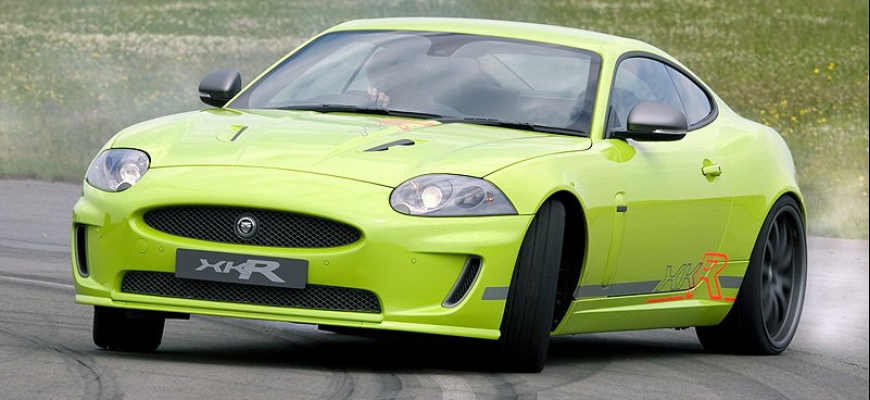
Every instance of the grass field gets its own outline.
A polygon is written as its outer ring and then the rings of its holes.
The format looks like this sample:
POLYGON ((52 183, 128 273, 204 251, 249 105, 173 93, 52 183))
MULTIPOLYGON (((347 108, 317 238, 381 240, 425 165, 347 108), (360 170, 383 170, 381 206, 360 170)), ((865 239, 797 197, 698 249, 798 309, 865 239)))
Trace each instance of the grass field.
POLYGON ((571 26, 642 39, 652 43, 675 55, 701 76, 740 114, 778 128, 794 153, 808 203, 811 234, 868 238, 868 3, 861 0, 780 0, 758 1, 673 0, 653 1, 619 0, 463 1, 341 0, 205 1, 5 0, 0 5, 0 177, 78 181, 98 148, 122 127, 160 115, 201 108, 197 95, 198 80, 212 68, 239 67, 247 81, 310 35, 348 19, 389 16, 455 16, 514 20, 571 26))

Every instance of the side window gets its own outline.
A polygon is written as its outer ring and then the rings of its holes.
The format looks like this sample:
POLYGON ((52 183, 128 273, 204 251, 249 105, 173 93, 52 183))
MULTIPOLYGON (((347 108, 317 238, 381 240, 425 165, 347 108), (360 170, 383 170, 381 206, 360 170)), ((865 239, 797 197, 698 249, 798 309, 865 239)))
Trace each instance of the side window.
POLYGON ((665 64, 651 59, 643 58, 632 58, 623 61, 619 64, 612 94, 611 105, 610 127, 614 130, 626 130, 628 114, 634 106, 643 101, 654 101, 668 105, 685 114, 684 108, 677 90, 665 64))
POLYGON ((690 79, 680 72, 672 68, 667 67, 669 73, 675 85, 681 99, 689 126, 695 125, 709 115, 712 111, 712 106, 709 99, 704 91, 690 79))

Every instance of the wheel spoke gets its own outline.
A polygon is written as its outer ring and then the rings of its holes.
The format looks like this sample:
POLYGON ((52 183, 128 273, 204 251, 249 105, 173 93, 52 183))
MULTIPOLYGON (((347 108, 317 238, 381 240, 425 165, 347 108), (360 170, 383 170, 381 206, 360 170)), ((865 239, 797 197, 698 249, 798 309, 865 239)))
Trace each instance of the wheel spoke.
POLYGON ((765 320, 769 320, 771 318, 773 311, 774 306, 775 308, 775 302, 772 295, 769 291, 765 291, 762 301, 763 305, 763 316, 765 320))
POLYGON ((782 248, 783 250, 783 256, 787 256, 788 254, 793 252, 794 243, 794 233, 791 225, 784 218, 782 230, 783 234, 782 238, 783 242, 782 248))
POLYGON ((780 234, 778 221, 776 221, 772 224, 770 236, 768 240, 771 244, 773 249, 772 254, 775 255, 776 249, 780 241, 780 234))
POLYGON ((787 250, 788 246, 788 230, 786 226, 786 221, 783 219, 781 219, 776 222, 777 230, 777 241, 775 244, 775 253, 774 257, 778 260, 783 259, 787 250))
POLYGON ((790 280, 794 273, 794 269, 795 237, 794 227, 788 226, 787 233, 784 238, 786 243, 784 247, 784 252, 776 264, 778 273, 780 274, 780 280, 784 282, 790 280))
MULTIPOLYGON (((774 327, 776 327, 776 334, 782 325, 785 314, 785 309, 783 304, 777 302, 774 308, 775 312, 774 327)), ((770 332, 773 333, 775 332, 770 332)))
POLYGON ((778 306, 782 308, 786 307, 787 300, 786 295, 784 288, 782 284, 779 284, 774 287, 773 295, 778 306))
POLYGON ((765 315, 765 324, 768 328, 768 332, 771 336, 775 336, 778 332, 779 321, 780 317, 780 310, 778 306, 775 301, 771 301, 770 308, 770 313, 765 315))
POLYGON ((790 275, 793 268, 794 254, 794 248, 790 246, 783 256, 775 263, 777 272, 781 274, 786 276, 790 275))
POLYGON ((778 226, 777 231, 779 234, 779 242, 773 245, 774 251, 773 259, 771 263, 774 268, 774 273, 779 275, 782 281, 791 276, 793 268, 795 245, 794 230, 786 218, 782 218, 773 225, 778 226))
POLYGON ((769 263, 774 257, 774 250, 772 241, 769 238, 768 240, 765 247, 764 259, 769 265, 769 263))

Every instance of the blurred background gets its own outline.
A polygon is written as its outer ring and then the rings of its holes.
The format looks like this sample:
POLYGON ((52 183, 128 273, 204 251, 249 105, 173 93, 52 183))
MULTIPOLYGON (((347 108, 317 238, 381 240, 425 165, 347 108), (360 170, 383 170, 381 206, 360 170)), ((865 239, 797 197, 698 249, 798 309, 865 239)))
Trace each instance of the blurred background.
POLYGON ((744 116, 776 128, 787 141, 795 157, 801 185, 808 202, 810 234, 837 237, 868 238, 868 3, 863 0, 728 0, 592 0, 497 1, 493 0, 320 0, 229 1, 3 0, 0 4, 0 178, 24 178, 76 182, 81 180, 88 163, 107 139, 126 126, 166 114, 205 108, 198 100, 198 81, 213 68, 239 68, 245 84, 282 56, 308 38, 333 25, 351 19, 392 16, 450 16, 512 20, 568 26, 641 39, 668 51, 702 77, 731 107, 744 116))

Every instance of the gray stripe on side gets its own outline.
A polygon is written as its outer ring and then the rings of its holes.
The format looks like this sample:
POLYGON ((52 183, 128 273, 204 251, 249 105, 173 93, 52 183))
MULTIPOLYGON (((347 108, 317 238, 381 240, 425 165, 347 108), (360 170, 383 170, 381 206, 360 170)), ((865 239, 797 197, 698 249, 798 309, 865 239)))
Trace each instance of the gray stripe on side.
POLYGON ((574 296, 575 299, 583 298, 596 297, 607 297, 607 287, 599 285, 591 285, 589 286, 582 286, 575 289, 574 296))
POLYGON ((613 297, 633 295, 644 294, 650 294, 655 292, 655 288, 659 285, 660 281, 644 281, 640 282, 634 282, 615 284, 607 286, 596 285, 582 286, 577 288, 574 293, 574 299, 596 297, 613 297))
POLYGON ((653 293, 661 281, 643 281, 641 282, 633 282, 610 285, 607 296, 612 297, 632 295, 653 293))
POLYGON ((719 276, 718 278, 721 288, 732 288, 739 289, 742 283, 743 277, 735 276, 719 276))
POLYGON ((484 291, 481 300, 506 300, 507 298, 509 287, 487 287, 484 291))

